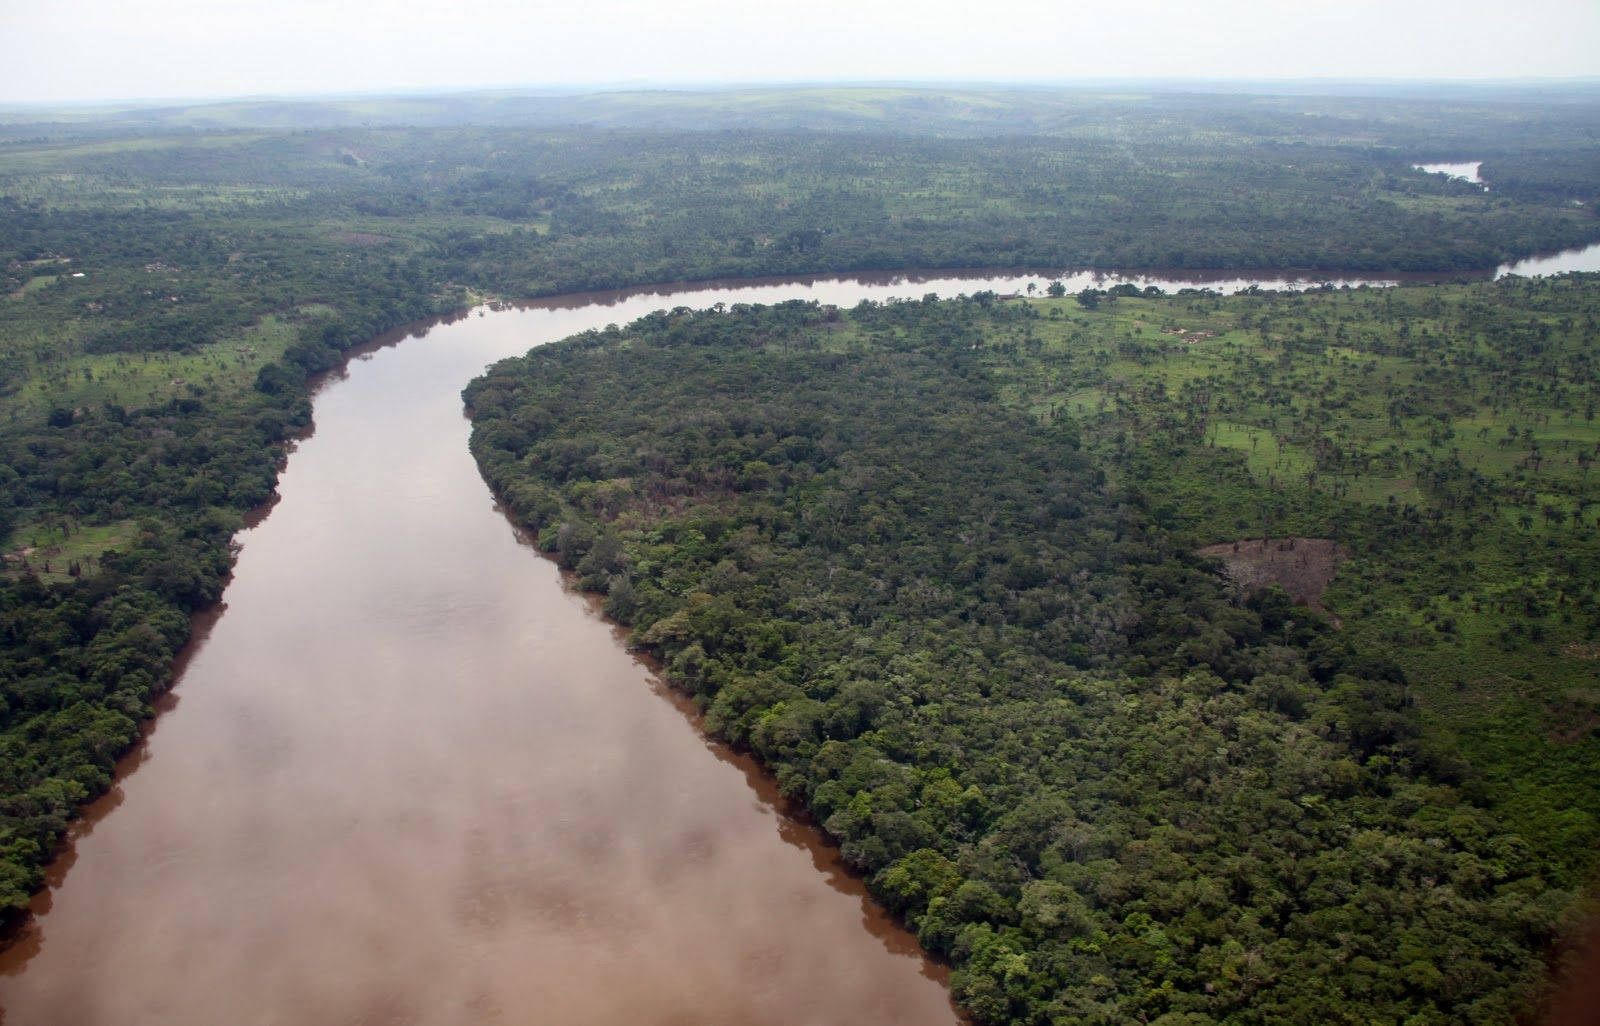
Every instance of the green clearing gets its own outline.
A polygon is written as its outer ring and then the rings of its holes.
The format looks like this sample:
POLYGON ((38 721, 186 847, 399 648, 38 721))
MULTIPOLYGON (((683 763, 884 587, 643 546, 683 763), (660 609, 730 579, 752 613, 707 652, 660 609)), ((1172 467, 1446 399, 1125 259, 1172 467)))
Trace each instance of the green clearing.
POLYGON ((0 398, 0 418, 15 420, 38 419, 53 409, 82 409, 110 405, 130 409, 159 406, 177 398, 242 395, 252 388, 262 367, 281 359, 297 335, 294 325, 273 316, 235 336, 189 352, 145 352, 80 355, 53 361, 48 370, 33 377, 11 395, 0 398))
POLYGON ((139 526, 131 521, 84 525, 65 520, 49 521, 16 526, 0 548, 5 558, 4 573, 11 575, 35 574, 43 581, 62 584, 82 575, 93 575, 99 571, 101 558, 107 552, 125 550, 138 536, 139 526))
POLYGON ((1283 442, 1269 429, 1222 421, 1211 425, 1210 432, 1205 439, 1206 443, 1246 453, 1246 464, 1255 480, 1273 486, 1280 480, 1290 484, 1297 484, 1303 481, 1312 468, 1313 462, 1309 456, 1291 443, 1283 442))

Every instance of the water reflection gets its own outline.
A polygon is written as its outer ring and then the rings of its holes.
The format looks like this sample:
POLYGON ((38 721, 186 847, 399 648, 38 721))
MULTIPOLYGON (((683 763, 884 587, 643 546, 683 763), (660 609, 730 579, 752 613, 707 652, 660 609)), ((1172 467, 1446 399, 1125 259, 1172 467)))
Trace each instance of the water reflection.
POLYGON ((1496 278, 1514 275, 1527 277, 1551 275, 1573 272, 1600 272, 1600 242, 1586 247, 1582 247, 1547 255, 1530 257, 1499 267, 1494 274, 1496 278))

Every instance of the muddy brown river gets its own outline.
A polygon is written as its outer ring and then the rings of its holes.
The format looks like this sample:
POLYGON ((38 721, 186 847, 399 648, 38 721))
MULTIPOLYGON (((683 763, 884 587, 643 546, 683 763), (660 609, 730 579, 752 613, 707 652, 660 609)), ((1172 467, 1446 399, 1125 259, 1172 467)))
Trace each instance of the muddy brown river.
MULTIPOLYGON (((459 390, 492 361, 568 335, 666 307, 808 298, 837 303, 977 290, 1020 291, 1039 275, 1021 278, 825 280, 568 297, 518 308, 477 310, 358 356, 315 397, 315 432, 290 454, 273 509, 239 537, 241 552, 221 610, 206 619, 143 744, 123 762, 116 787, 79 822, 25 928, 0 958, 0 1014, 6 1026, 421 1024, 953 1024, 944 974, 865 895, 814 829, 789 815, 755 765, 704 739, 688 709, 499 514, 469 455, 459 390)), ((1209 283, 1229 290, 1252 282, 1227 275, 1209 283)))

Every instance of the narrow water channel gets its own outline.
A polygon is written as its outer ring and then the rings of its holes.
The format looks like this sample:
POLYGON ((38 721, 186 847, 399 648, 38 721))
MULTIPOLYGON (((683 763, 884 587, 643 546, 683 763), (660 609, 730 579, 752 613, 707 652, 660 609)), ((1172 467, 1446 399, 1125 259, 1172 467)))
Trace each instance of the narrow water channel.
MULTIPOLYGON (((978 279, 840 279, 568 297, 516 308, 476 310, 360 356, 317 394, 314 433, 290 455, 273 509, 239 538, 242 548, 223 608, 206 622, 144 743, 124 761, 117 785, 78 825, 25 929, 0 958, 0 1017, 7 1026, 548 1023, 573 1024, 954 1023, 943 972, 873 905, 813 829, 789 817, 756 767, 702 738, 686 710, 624 646, 612 627, 515 533, 495 506, 469 455, 459 389, 492 361, 559 338, 666 307, 808 298, 835 303, 992 289, 1015 293, 1047 277, 978 279)), ((1232 276, 1205 283, 1228 291, 1253 282, 1232 276)), ((1073 289, 1122 279, 1068 279, 1073 289)))

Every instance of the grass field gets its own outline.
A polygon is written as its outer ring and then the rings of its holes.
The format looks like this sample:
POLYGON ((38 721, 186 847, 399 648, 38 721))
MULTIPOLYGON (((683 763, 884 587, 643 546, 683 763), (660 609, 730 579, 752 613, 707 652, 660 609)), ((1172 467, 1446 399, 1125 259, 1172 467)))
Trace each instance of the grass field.
POLYGON ((98 561, 105 552, 124 548, 138 535, 138 527, 135 521, 123 521, 106 524, 83 524, 64 517, 45 522, 21 524, 0 545, 0 555, 4 562, 0 571, 10 575, 33 573, 48 582, 64 583, 79 575, 91 575, 98 571, 98 561))
POLYGON ((294 327, 278 317, 266 317, 262 322, 231 338, 192 351, 83 354, 58 359, 11 394, 0 399, 0 419, 36 419, 55 409, 73 409, 110 404, 133 409, 160 405, 173 398, 230 395, 250 388, 262 366, 282 357, 285 348, 297 338, 294 327))

